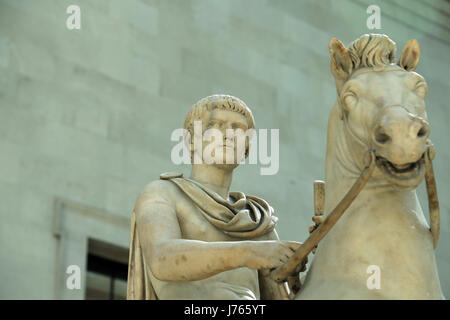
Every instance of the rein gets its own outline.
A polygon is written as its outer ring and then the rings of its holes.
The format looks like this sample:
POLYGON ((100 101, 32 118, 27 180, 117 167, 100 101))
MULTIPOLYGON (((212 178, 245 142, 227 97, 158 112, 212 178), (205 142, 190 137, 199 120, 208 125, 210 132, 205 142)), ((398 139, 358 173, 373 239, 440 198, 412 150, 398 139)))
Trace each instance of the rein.
POLYGON ((361 175, 344 197, 333 210, 325 219, 310 235, 307 239, 285 264, 272 271, 271 276, 275 281, 280 282, 284 281, 295 272, 297 268, 320 241, 336 223, 360 192, 370 178, 375 168, 375 164, 376 160, 374 151, 370 151, 370 163, 361 173, 361 175))
POLYGON ((432 160, 434 160, 435 154, 435 150, 433 144, 428 140, 428 145, 427 150, 425 154, 425 162, 426 170, 425 177, 428 201, 430 220, 430 230, 432 234, 433 240, 433 246, 435 250, 438 243, 440 231, 440 211, 437 190, 434 172, 432 164, 432 160))
MULTIPOLYGON (((310 235, 302 245, 296 251, 285 264, 271 271, 271 278, 280 283, 286 281, 286 279, 297 272, 300 266, 304 264, 309 253, 315 249, 321 240, 332 228, 364 187, 372 175, 375 168, 376 160, 375 151, 369 149, 369 163, 362 171, 359 177, 344 197, 325 219, 310 235)), ((437 247, 440 230, 440 212, 435 177, 432 164, 435 154, 435 150, 433 145, 430 140, 427 140, 427 149, 424 156, 426 170, 425 177, 429 208, 430 222, 430 231, 432 235, 434 249, 437 247)), ((367 147, 365 143, 358 137, 354 134, 344 119, 344 124, 350 135, 360 143, 367 147)), ((398 105, 388 105, 383 108, 387 107, 396 106, 398 105)))

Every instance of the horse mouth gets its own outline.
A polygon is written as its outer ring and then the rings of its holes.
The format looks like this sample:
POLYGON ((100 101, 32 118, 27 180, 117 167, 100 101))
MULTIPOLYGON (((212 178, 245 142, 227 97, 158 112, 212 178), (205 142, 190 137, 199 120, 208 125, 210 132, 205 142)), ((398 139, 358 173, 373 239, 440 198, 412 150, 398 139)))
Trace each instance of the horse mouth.
POLYGON ((421 181, 424 175, 425 171, 425 162, 424 155, 418 160, 418 161, 401 165, 397 165, 391 162, 385 158, 380 156, 376 156, 376 162, 377 166, 383 173, 386 178, 392 183, 402 187, 409 187, 418 185, 421 181))

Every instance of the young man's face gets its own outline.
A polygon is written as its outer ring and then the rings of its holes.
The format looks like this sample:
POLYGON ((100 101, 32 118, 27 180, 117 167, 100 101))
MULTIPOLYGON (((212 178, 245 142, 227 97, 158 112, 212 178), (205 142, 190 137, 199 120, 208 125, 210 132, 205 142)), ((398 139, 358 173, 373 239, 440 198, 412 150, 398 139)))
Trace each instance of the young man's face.
POLYGON ((246 150, 249 145, 248 139, 244 137, 248 129, 247 118, 242 114, 237 112, 221 109, 214 109, 204 121, 202 125, 203 129, 203 141, 202 145, 203 161, 207 163, 222 167, 231 168, 235 168, 245 157, 246 150))

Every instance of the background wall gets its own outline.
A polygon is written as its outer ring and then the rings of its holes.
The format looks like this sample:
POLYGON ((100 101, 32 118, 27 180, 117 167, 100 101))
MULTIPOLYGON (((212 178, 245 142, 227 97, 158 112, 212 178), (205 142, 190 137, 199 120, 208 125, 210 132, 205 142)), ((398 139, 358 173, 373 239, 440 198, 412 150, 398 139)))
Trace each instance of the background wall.
MULTIPOLYGON (((0 299, 58 299, 56 274, 66 267, 58 262, 57 253, 60 245, 54 231, 55 199, 63 199, 101 210, 113 216, 128 219, 138 193, 147 183, 166 171, 189 172, 187 166, 174 166, 170 160, 170 152, 175 143, 170 141, 171 131, 182 126, 189 106, 201 98, 214 93, 227 93, 241 98, 253 111, 258 128, 280 128, 280 168, 277 175, 259 176, 259 166, 247 165, 237 169, 232 188, 263 196, 271 203, 280 219, 278 230, 281 238, 301 241, 306 239, 313 212, 312 182, 323 177, 328 114, 336 98, 334 82, 329 71, 328 41, 335 37, 348 44, 362 34, 372 32, 388 34, 398 45, 398 56, 408 39, 416 38, 421 45, 422 57, 417 71, 425 77, 429 85, 428 113, 437 154, 435 168, 441 203, 441 239, 436 253, 444 295, 450 298, 450 184, 448 126, 450 119, 448 96, 450 89, 448 53, 450 44, 450 3, 444 0, 378 1, 372 0, 322 1, 228 0, 70 0, 0 0, 0 284, 0 299), (381 6, 381 30, 368 30, 366 9, 371 3, 381 6), (66 9, 72 3, 81 7, 81 30, 68 30, 66 9)), ((422 206, 427 213, 426 198, 422 186, 420 192, 422 206)), ((78 257, 85 254, 82 245, 78 257)))

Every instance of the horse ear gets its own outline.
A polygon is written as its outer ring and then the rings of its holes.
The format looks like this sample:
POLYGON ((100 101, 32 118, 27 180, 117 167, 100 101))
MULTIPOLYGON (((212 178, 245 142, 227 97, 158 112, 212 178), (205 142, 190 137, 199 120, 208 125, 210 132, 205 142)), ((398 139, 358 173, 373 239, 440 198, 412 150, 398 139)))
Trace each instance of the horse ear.
POLYGON ((333 38, 329 43, 329 51, 331 59, 331 71, 337 81, 345 81, 351 73, 352 69, 352 62, 349 54, 342 42, 337 39, 333 38))
POLYGON ((416 68, 419 62, 420 56, 420 48, 418 43, 416 40, 412 39, 407 42, 402 51, 402 52, 401 56, 397 64, 401 67, 405 69, 407 71, 414 71, 416 68))

